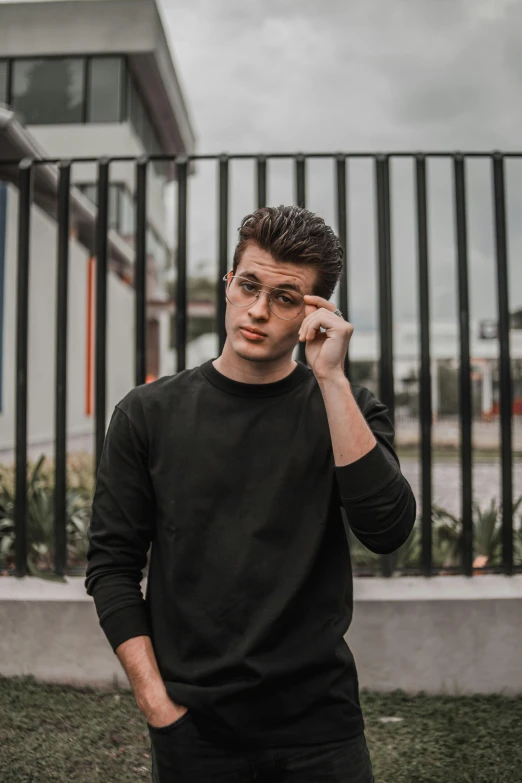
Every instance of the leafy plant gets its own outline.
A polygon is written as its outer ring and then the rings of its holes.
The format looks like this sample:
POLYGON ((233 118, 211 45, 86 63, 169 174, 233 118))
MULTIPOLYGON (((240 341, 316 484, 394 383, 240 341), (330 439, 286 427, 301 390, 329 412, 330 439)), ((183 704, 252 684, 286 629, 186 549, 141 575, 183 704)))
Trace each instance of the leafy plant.
MULTIPOLYGON (((435 568, 456 566, 460 566, 463 542, 461 519, 442 507, 432 505, 432 561, 435 568)), ((473 503, 473 548, 475 557, 480 555, 486 557, 488 565, 500 563, 502 552, 502 505, 497 503, 496 499, 492 499, 487 507, 483 508, 477 503, 473 503)), ((421 560, 421 531, 422 521, 419 517, 408 539, 392 556, 392 566, 395 573, 407 568, 419 568, 421 560)), ((349 530, 349 537, 352 560, 355 567, 378 567, 380 556, 370 552, 349 530)), ((517 519, 515 515, 522 503, 521 495, 513 505, 514 523, 514 558, 516 562, 522 562, 522 514, 517 519)))
MULTIPOLYGON (((30 574, 52 579, 61 579, 52 573, 54 562, 54 461, 42 455, 36 463, 28 461, 28 508, 27 521, 28 565, 30 574)), ((84 565, 89 544, 87 533, 90 521, 92 500, 94 489, 94 472, 92 456, 84 452, 67 455, 66 529, 67 561, 68 565, 84 565)), ((459 565, 461 560, 462 538, 462 521, 448 510, 435 505, 432 509, 432 522, 433 564, 435 568, 459 565)), ((494 498, 485 508, 473 503, 474 554, 486 556, 489 564, 500 563, 502 551, 502 507, 494 498)), ((14 466, 0 465, 0 562, 14 563, 14 520, 15 477, 14 466)), ((420 515, 409 538, 392 556, 393 571, 420 567, 422 521, 420 515)), ((380 556, 370 551, 355 537, 345 519, 352 562, 355 568, 379 572, 380 556)), ((522 503, 521 495, 514 504, 514 554, 516 562, 522 562, 522 515, 515 516, 522 503)))
POLYGON ((432 508, 433 517, 432 536, 433 534, 434 547, 438 553, 438 564, 444 567, 456 565, 460 562, 460 557, 462 549, 462 524, 459 518, 448 511, 438 506, 434 505, 432 508))
POLYGON ((411 568, 418 567, 421 557, 421 524, 415 524, 413 530, 405 543, 395 552, 393 561, 395 570, 399 570, 403 568, 411 568))
MULTIPOLYGON (((27 517, 28 570, 31 575, 51 579, 62 579, 52 573, 54 562, 55 547, 54 540, 54 469, 51 461, 43 455, 35 463, 28 462, 27 517)), ((69 564, 85 561, 88 546, 87 531, 89 523, 94 481, 91 457, 72 455, 68 465, 68 488, 66 492, 66 525, 67 559, 69 564)), ((15 482, 14 466, 0 466, 0 559, 9 563, 14 557, 15 528, 14 524, 15 482)))

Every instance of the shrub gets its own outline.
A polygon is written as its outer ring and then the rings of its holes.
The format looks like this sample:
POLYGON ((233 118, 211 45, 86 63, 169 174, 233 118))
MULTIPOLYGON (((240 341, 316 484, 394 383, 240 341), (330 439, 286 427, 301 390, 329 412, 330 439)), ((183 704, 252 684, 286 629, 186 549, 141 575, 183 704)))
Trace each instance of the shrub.
MULTIPOLYGON (((28 551, 28 568, 30 574, 55 578, 52 574, 42 573, 53 569, 55 549, 54 540, 54 461, 42 454, 36 463, 28 461, 27 535, 28 551)), ((86 453, 68 454, 67 468, 66 519, 67 562, 69 566, 81 565, 85 562, 88 546, 87 531, 89 524, 94 486, 93 459, 86 453)), ((14 465, 0 465, 0 560, 11 566, 14 561, 14 547, 15 537, 14 522, 15 476, 14 465)))

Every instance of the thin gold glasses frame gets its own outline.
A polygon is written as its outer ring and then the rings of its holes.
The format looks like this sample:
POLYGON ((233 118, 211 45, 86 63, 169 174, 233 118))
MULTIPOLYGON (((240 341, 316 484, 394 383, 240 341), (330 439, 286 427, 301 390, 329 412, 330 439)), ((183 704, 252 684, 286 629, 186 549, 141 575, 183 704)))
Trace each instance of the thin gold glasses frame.
MULTIPOLYGON (((273 291, 281 291, 285 292, 286 289, 277 287, 262 287, 257 282, 245 277, 234 275, 230 279, 228 273, 221 279, 226 282, 235 278, 243 280, 258 287, 258 292, 253 301, 257 301, 262 290, 267 294, 269 306, 271 311, 274 315, 282 320, 293 320, 299 316, 305 305, 305 301, 301 294, 292 290, 292 293, 300 297, 302 301, 302 305, 297 314, 291 318, 284 318, 278 315, 271 307, 271 297, 273 291)), ((233 306, 241 308, 250 306, 254 303, 252 302, 245 305, 235 305, 228 297, 225 290, 225 294, 228 302, 233 306)))

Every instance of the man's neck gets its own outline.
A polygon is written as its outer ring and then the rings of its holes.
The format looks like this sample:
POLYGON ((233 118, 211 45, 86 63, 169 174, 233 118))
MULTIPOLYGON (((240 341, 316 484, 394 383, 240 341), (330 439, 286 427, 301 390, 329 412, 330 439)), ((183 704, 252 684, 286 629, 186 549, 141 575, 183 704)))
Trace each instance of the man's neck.
POLYGON ((290 357, 273 362, 257 362, 244 359, 231 350, 227 351, 226 343, 222 353, 213 363, 214 368, 223 375, 231 379, 242 383, 259 384, 265 384, 279 381, 288 376, 298 364, 290 357))

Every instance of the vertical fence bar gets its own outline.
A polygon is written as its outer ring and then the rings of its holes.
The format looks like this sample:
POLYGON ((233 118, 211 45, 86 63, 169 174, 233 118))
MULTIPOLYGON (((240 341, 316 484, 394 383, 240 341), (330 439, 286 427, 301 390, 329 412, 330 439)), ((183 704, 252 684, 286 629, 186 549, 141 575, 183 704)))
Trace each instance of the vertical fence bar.
POLYGON ((134 278, 135 296, 135 386, 145 384, 147 363, 146 348, 146 277, 147 255, 147 176, 148 162, 147 157, 143 156, 137 161, 135 181, 135 223, 136 227, 135 246, 135 274, 134 278))
POLYGON ((58 206, 57 212, 58 230, 57 263, 56 347, 55 408, 55 476, 54 501, 55 573, 62 577, 67 569, 66 537, 67 451, 67 362, 69 251, 70 211, 70 191, 71 165, 70 161, 62 161, 59 167, 58 206))
MULTIPOLYGON (((339 283, 339 296, 340 308, 343 313, 345 319, 349 321, 348 275, 349 271, 348 265, 349 261, 348 254, 347 229, 347 172, 346 159, 345 155, 339 154, 336 159, 337 222, 339 239, 344 253, 342 274, 339 283)), ((346 377, 350 378, 350 368, 349 353, 348 351, 345 358, 344 369, 346 377)))
POLYGON ((176 336, 177 372, 182 372, 186 367, 187 325, 188 325, 187 312, 187 196, 188 174, 188 159, 184 156, 176 161, 178 188, 178 208, 177 221, 178 225, 177 266, 176 307, 176 336))
POLYGON ((504 159, 500 153, 494 153, 493 158, 493 175, 497 281, 497 295, 499 323, 498 327, 499 351, 501 448, 502 490, 502 552, 503 570, 506 575, 513 575, 513 489, 512 466, 512 408, 513 404, 510 350, 510 331, 508 272, 508 259, 505 202, 504 159))
POLYGON ((432 399, 431 376, 430 341, 429 278, 428 259, 427 195, 426 190, 426 156, 418 154, 415 159, 417 216, 417 243, 419 282, 420 343, 421 352, 420 381, 421 464, 422 508, 421 551, 421 567, 423 575, 427 577, 432 575, 432 399))
POLYGON ((216 292, 217 299, 216 306, 217 327, 219 350, 220 354, 226 341, 225 316, 226 309, 225 284, 222 279, 229 269, 228 252, 228 220, 229 198, 229 160, 227 155, 222 155, 219 160, 219 180, 218 187, 219 199, 218 256, 218 278, 216 292))
POLYGON ((95 466, 97 474, 101 458, 105 436, 106 414, 106 365, 107 343, 107 284, 108 262, 107 252, 109 169, 109 161, 106 157, 98 162, 97 199, 96 243, 96 281, 95 352, 95 451, 96 461, 95 466))
MULTIPOLYGON (((389 158, 384 155, 378 155, 375 162, 376 182, 378 245, 378 285, 380 348, 379 369, 379 399, 388 407, 388 414, 393 425, 395 421, 394 369, 393 364, 393 322, 392 299, 391 242, 390 196, 389 179, 389 158)), ((388 577, 392 575, 393 567, 393 556, 384 554, 380 559, 382 574, 388 577)))
MULTIPOLYGON (((0 181, 0 334, 3 329, 5 309, 6 273, 7 225, 7 201, 8 189, 7 182, 0 181)), ((0 342, 0 412, 4 407, 4 387, 3 346, 0 342)))
POLYGON ((15 538, 15 576, 22 577, 28 574, 27 549, 27 428, 28 381, 29 302, 30 231, 31 225, 32 181, 33 173, 32 160, 25 159, 19 164, 18 256, 17 291, 15 415, 15 495, 14 516, 15 538))
MULTIPOLYGON (((298 154, 295 158, 295 201, 297 205, 304 208, 306 205, 306 160, 303 154, 298 154)), ((307 365, 306 354, 306 346, 305 342, 299 342, 298 349, 298 353, 299 361, 307 365)))
POLYGON ((267 198, 267 161, 265 156, 258 156, 257 161, 256 170, 257 178, 256 176, 257 196, 257 207, 258 209, 266 206, 267 198))
POLYGON ((298 154, 295 158, 295 200, 297 205, 301 207, 306 207, 306 160, 304 155, 298 154))
POLYGON ((465 575, 472 576, 473 548, 472 491, 472 413, 469 306, 467 235, 465 177, 465 161, 461 153, 454 156, 454 181, 457 257, 458 297, 460 348, 459 387, 459 413, 461 436, 462 520, 462 567, 465 575))

